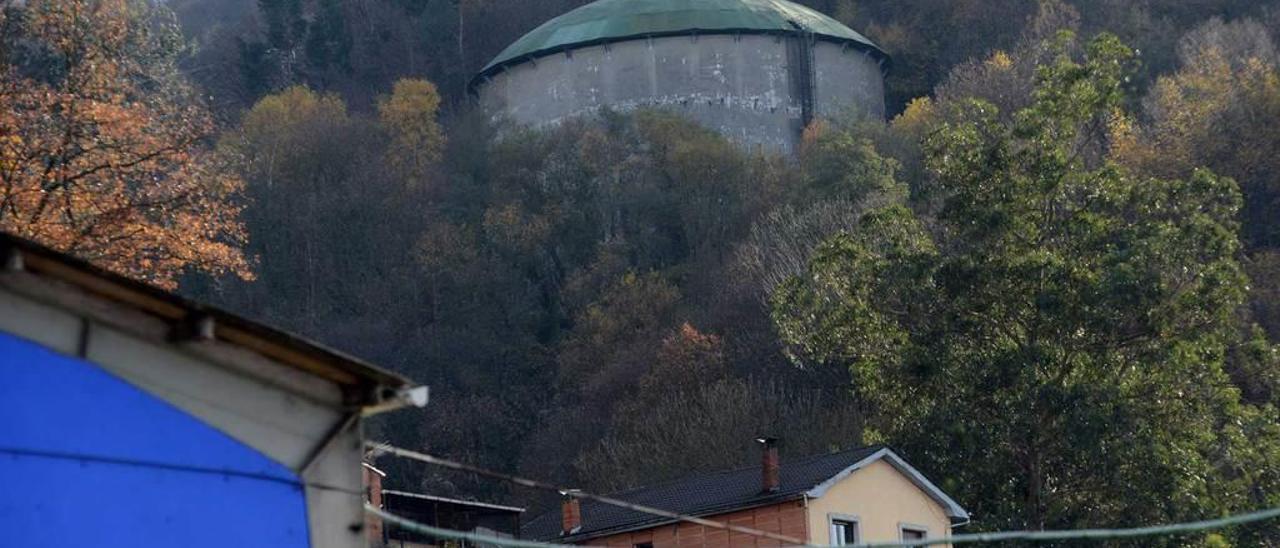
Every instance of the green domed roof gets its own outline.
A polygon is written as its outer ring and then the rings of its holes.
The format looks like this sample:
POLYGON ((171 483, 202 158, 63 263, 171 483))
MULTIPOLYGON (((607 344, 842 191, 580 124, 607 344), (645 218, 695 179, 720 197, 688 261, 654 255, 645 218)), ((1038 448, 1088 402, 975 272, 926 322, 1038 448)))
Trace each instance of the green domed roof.
POLYGON ((787 0, 598 0, 547 21, 507 47, 483 68, 472 83, 511 64, 576 47, 654 36, 697 34, 756 33, 793 34, 799 31, 811 32, 820 39, 851 44, 865 49, 884 60, 888 57, 870 40, 837 21, 817 11, 787 0))

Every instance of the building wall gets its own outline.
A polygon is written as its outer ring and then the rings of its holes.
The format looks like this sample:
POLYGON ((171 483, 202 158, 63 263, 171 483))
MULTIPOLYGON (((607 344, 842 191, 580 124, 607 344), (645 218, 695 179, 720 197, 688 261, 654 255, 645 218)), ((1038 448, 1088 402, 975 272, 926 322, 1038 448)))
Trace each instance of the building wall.
MULTIPOLYGON (((479 86, 480 103, 489 112, 517 123, 538 126, 556 124, 570 117, 591 113, 605 106, 622 111, 645 107, 666 108, 684 114, 738 142, 777 151, 791 151, 796 145, 803 127, 801 107, 788 68, 787 37, 751 34, 659 37, 586 47, 512 66, 479 86)), ((816 109, 819 114, 842 113, 852 107, 871 116, 884 116, 883 82, 878 62, 860 50, 820 41, 814 48, 816 109)))
MULTIPOLYGON (((310 546, 317 548, 364 546, 360 461, 362 453, 359 417, 346 407, 339 385, 294 369, 242 348, 216 341, 170 342, 171 325, 155 317, 24 272, 2 272, 0 276, 0 333, 16 337, 58 354, 79 359, 169 405, 283 466, 301 481, 326 487, 305 486, 306 521, 297 530, 310 538, 310 546)), ((50 401, 57 401, 57 378, 51 378, 50 401)))
POLYGON ((943 508, 883 459, 860 469, 830 488, 823 496, 808 500, 808 528, 812 533, 810 541, 817 544, 830 544, 829 518, 834 514, 856 518, 859 525, 860 542, 899 541, 899 528, 902 523, 927 528, 929 537, 950 536, 950 523, 943 508))
MULTIPOLYGON (((675 523, 644 530, 591 539, 583 543, 595 546, 622 546, 630 548, 639 543, 651 542, 655 548, 673 547, 686 548, 771 547, 782 546, 779 541, 687 523, 675 523)), ((713 516, 705 516, 709 519, 802 539, 808 538, 806 511, 803 500, 784 503, 713 516)))
POLYGON ((297 474, 259 452, 177 408, 86 361, 61 355, 30 341, 0 331, 0 415, 6 423, 0 431, 0 522, 4 523, 0 546, 93 546, 105 548, 147 546, 307 548, 309 544, 306 504, 297 474))
POLYGON ((818 116, 832 118, 849 113, 854 113, 878 119, 885 118, 884 85, 878 61, 865 51, 845 45, 819 41, 814 45, 814 62, 816 75, 815 94, 818 116))

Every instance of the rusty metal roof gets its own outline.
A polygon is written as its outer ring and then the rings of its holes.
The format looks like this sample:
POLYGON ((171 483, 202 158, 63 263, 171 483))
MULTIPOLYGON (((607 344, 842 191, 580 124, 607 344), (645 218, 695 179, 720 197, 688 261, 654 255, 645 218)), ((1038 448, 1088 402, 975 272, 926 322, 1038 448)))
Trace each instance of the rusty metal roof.
POLYGON ((649 37, 697 34, 785 34, 812 33, 817 39, 848 44, 861 48, 887 62, 888 56, 867 38, 828 16, 810 8, 785 0, 598 0, 547 21, 507 47, 479 72, 469 86, 474 89, 478 82, 508 66, 546 55, 585 46, 649 37))

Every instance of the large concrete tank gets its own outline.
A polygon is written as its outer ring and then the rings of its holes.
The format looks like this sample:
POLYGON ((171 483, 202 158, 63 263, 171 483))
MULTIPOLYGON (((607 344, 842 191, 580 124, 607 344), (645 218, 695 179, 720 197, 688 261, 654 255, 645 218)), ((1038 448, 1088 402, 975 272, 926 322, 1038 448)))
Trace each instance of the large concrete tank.
POLYGON ((821 13, 786 0, 599 0, 550 20, 511 44, 477 74, 468 86, 488 112, 515 122, 539 127, 606 107, 623 111, 644 107, 669 107, 741 143, 779 151, 793 151, 805 126, 815 117, 828 117, 854 110, 871 117, 884 118, 883 76, 889 64, 887 55, 865 37, 821 13))

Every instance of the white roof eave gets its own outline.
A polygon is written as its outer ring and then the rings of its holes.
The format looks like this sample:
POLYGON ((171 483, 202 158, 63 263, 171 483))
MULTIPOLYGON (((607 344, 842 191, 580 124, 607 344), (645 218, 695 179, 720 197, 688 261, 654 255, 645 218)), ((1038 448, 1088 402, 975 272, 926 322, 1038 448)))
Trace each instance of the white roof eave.
POLYGON ((843 470, 834 476, 809 490, 806 495, 811 498, 817 498, 822 496, 832 487, 853 473, 879 460, 884 460, 905 476, 915 485, 943 507, 947 516, 956 520, 969 520, 969 514, 957 503, 922 474, 889 448, 883 448, 843 470))

